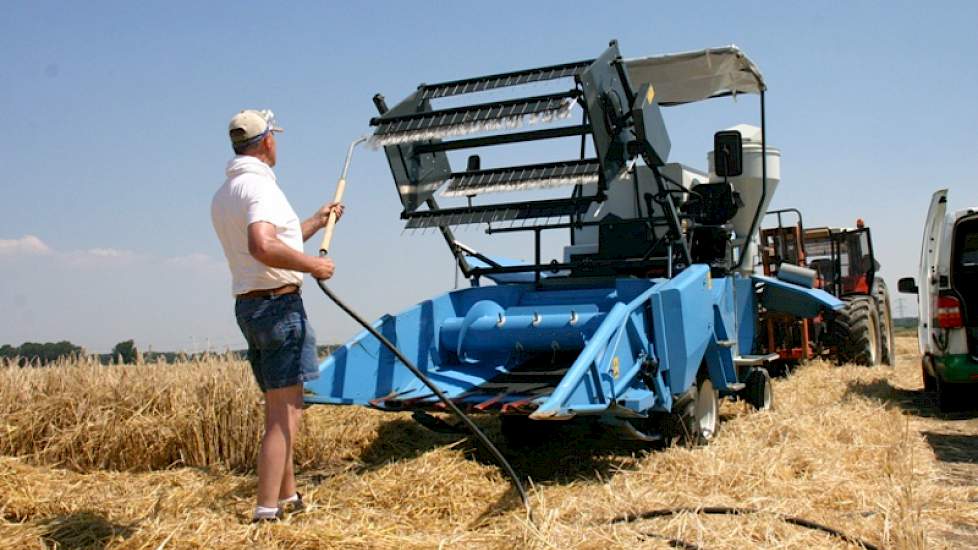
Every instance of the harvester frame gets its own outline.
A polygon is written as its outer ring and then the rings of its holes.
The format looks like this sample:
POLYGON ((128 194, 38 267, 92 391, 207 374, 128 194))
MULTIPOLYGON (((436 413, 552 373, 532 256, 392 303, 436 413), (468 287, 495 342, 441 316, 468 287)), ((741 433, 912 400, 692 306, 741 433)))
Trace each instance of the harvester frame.
MULTIPOLYGON (((668 442, 681 433, 690 441, 708 441, 717 430, 719 396, 740 396, 761 409, 771 405, 771 386, 764 364, 778 356, 753 354, 758 306, 808 317, 842 305, 823 291, 752 273, 750 246, 768 199, 768 147, 762 137, 751 158, 751 209, 743 209, 733 182, 745 171, 740 132, 717 132, 711 176, 666 161, 671 144, 658 108, 716 97, 756 92, 760 97, 761 136, 765 136, 764 81, 755 65, 735 46, 634 60, 623 60, 614 41, 601 56, 591 60, 422 86, 391 109, 378 93, 372 144, 384 148, 402 204, 407 229, 437 227, 472 286, 434 297, 394 316, 384 315, 372 327, 412 360, 453 404, 470 412, 496 413, 511 419, 556 421, 595 416, 628 439, 668 442), (480 157, 470 155, 466 171, 452 171, 445 152, 581 135, 579 159, 482 170, 480 157), (455 240, 452 225, 486 223, 488 235, 526 230, 534 233, 534 262, 525 264, 489 257, 455 240), (558 93, 441 109, 433 108, 433 99, 571 77, 575 87, 558 93), (569 198, 474 204, 472 198, 493 192, 557 186, 574 186, 569 198), (514 129, 524 120, 547 122, 564 116, 577 105, 585 112, 580 123, 554 129, 511 132, 484 137, 443 140, 463 133, 514 129), (541 258, 540 234, 549 230, 570 230, 564 261, 541 258), (433 196, 442 187, 448 196, 467 197, 467 205, 441 208, 433 196), (596 157, 584 156, 589 136, 596 157)), ((363 331, 322 362, 320 379, 307 384, 307 403, 364 405, 383 410, 441 411, 447 407, 374 336, 363 331)))

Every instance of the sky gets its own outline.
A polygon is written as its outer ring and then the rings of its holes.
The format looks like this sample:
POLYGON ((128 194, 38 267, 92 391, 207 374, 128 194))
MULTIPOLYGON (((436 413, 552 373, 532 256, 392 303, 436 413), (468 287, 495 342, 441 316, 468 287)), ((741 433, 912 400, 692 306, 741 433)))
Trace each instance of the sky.
MULTIPOLYGON (((978 154, 978 67, 975 63, 978 2, 603 2, 504 2, 293 2, 282 6, 264 2, 8 2, 0 26, 0 278, 0 344, 67 339, 92 351, 107 351, 118 341, 133 338, 141 349, 194 351, 245 347, 233 316, 229 274, 209 217, 209 205, 230 157, 226 121, 241 108, 271 108, 286 131, 279 138, 277 179, 298 213, 306 217, 332 196, 348 143, 369 130, 373 94, 383 92, 391 106, 421 84, 596 57, 615 38, 626 58, 737 44, 756 62, 766 79, 768 142, 782 151, 782 180, 770 207, 800 207, 807 226, 852 226, 859 217, 871 226, 883 275, 894 291, 898 277, 915 275, 926 208, 933 190, 948 187, 951 209, 978 205, 978 186, 969 174, 978 154)), ((383 154, 363 148, 355 154, 345 200, 348 208, 330 250, 338 269, 330 286, 370 319, 454 287, 453 261, 438 234, 402 235, 401 207, 383 154)), ((713 132, 742 122, 758 124, 755 96, 671 109, 665 115, 673 145, 670 160, 704 169, 713 132)), ((306 279, 305 304, 321 343, 342 343, 357 331, 306 279)), ((488 239, 475 229, 458 235, 489 252, 529 259, 530 241, 488 239)), ((893 309, 913 313, 912 299, 904 296, 893 309)), ((549 254, 562 244, 554 237, 545 242, 549 254)), ((305 247, 315 254, 317 238, 305 247)))

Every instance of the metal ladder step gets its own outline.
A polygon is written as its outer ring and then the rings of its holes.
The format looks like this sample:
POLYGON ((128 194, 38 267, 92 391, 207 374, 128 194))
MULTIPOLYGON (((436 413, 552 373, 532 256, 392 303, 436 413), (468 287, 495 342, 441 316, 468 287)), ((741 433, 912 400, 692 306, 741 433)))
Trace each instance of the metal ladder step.
POLYGON ((781 357, 776 352, 771 354, 761 355, 750 355, 738 356, 734 358, 734 364, 737 366, 757 366, 777 360, 781 357))

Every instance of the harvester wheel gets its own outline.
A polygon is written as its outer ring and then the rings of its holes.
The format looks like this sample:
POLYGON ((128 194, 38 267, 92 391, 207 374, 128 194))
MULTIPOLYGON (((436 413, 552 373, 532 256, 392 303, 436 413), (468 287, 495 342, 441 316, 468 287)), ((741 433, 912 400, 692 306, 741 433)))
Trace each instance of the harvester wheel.
POLYGON ((770 375, 767 369, 754 367, 750 369, 745 380, 745 386, 743 395, 745 400, 757 410, 768 410, 772 408, 773 404, 773 393, 770 375))
POLYGON ((875 299, 869 296, 858 296, 845 299, 845 307, 835 315, 831 322, 832 339, 837 351, 836 358, 838 363, 851 363, 870 366, 880 365, 881 353, 881 342, 879 321, 880 317, 877 311, 875 299))
POLYGON ((696 397, 692 404, 692 413, 687 420, 689 444, 697 445, 705 444, 713 439, 719 429, 719 395, 712 382, 707 375, 698 380, 696 397))
POLYGON ((889 293, 885 282, 881 279, 877 279, 876 285, 876 303, 879 315, 881 363, 887 365, 893 366, 896 364, 895 343, 892 330, 893 326, 892 319, 889 293))
POLYGON ((702 374, 698 377, 696 386, 686 401, 674 410, 667 422, 668 427, 665 431, 666 441, 691 446, 703 445, 712 440, 718 430, 719 420, 719 396, 708 376, 702 374))

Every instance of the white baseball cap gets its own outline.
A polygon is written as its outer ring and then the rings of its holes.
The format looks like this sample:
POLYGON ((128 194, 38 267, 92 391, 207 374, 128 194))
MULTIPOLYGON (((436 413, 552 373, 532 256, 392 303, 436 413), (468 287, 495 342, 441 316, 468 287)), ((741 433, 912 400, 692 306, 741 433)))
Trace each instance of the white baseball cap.
POLYGON ((240 145, 250 141, 256 141, 269 132, 283 132, 283 128, 277 126, 274 113, 270 110, 257 110, 249 109, 244 110, 233 116, 229 124, 229 134, 232 144, 240 145))

